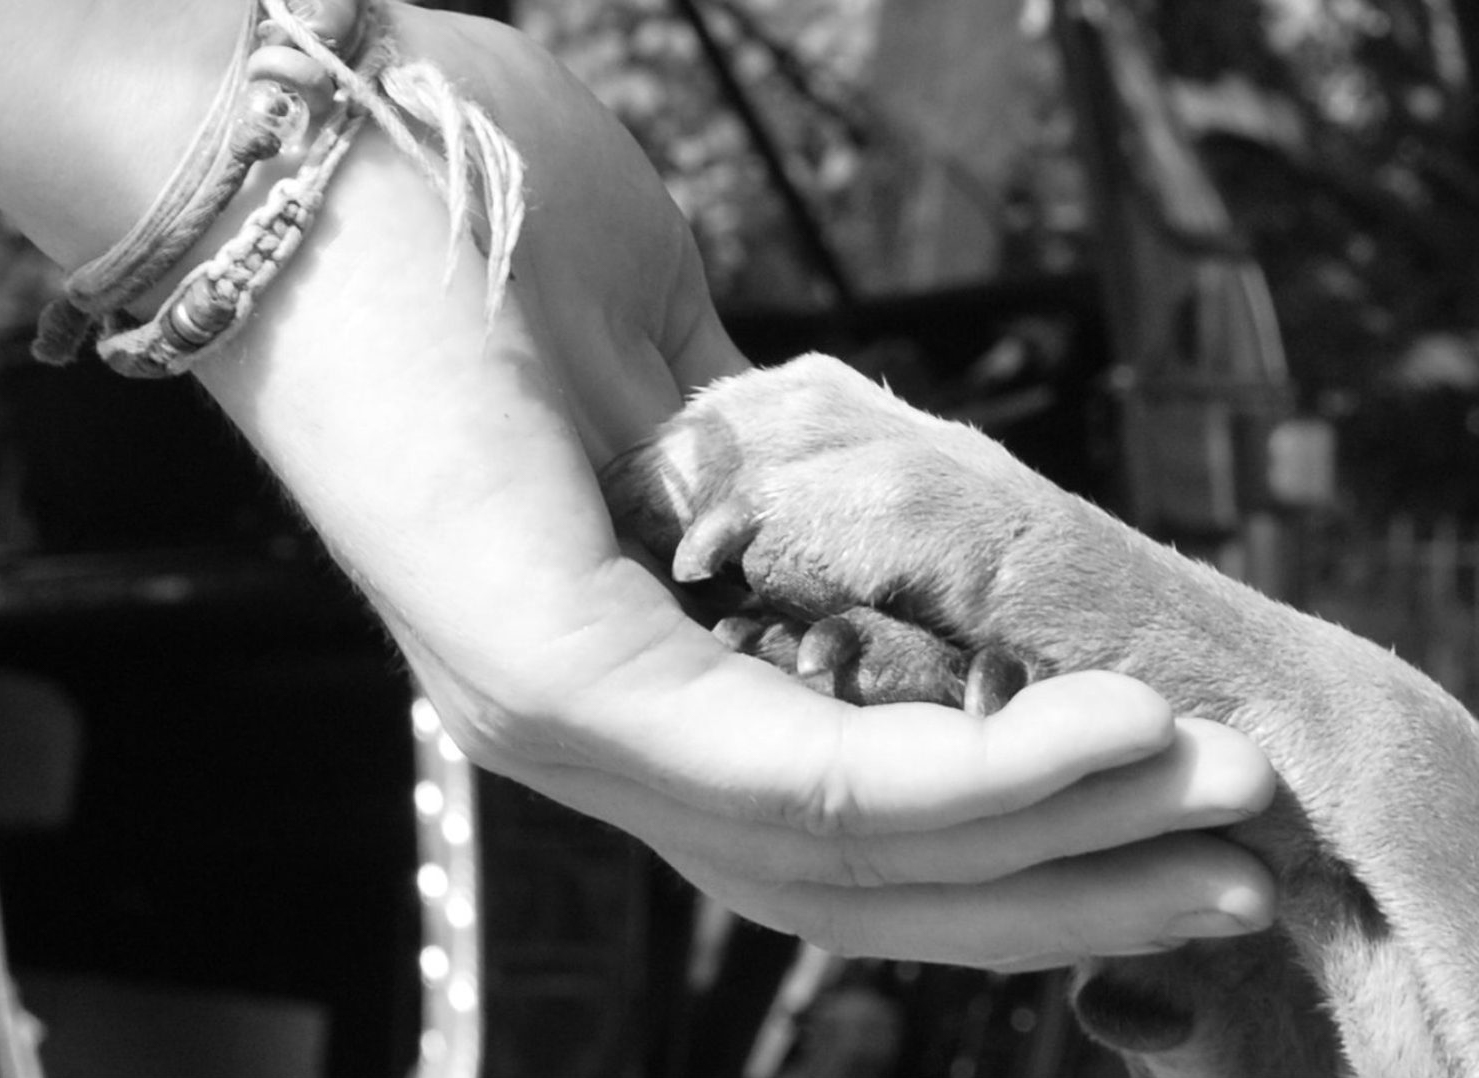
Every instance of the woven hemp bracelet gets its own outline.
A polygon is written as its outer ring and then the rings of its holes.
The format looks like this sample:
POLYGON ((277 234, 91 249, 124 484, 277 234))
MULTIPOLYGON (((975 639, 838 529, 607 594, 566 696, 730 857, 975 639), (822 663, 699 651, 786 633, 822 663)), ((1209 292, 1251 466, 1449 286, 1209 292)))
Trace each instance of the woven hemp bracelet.
POLYGON ((119 330, 100 337, 97 346, 100 357, 115 371, 129 377, 166 377, 184 373, 202 352, 228 339, 251 314, 257 298, 296 251, 322 203, 326 186, 365 115, 342 104, 327 122, 297 174, 276 182, 264 203, 250 214, 240 231, 209 260, 193 269, 168 297, 154 317, 136 328, 119 330))
POLYGON ((524 214, 522 157, 488 116, 429 63, 399 61, 382 0, 262 0, 252 5, 231 71, 189 153, 147 215, 113 250, 68 277, 65 297, 46 310, 32 354, 49 363, 68 363, 94 329, 99 329, 98 353, 116 372, 132 377, 166 377, 186 372, 194 361, 240 329, 261 293, 297 249, 324 198, 330 178, 367 115, 415 165, 447 205, 450 219, 448 273, 470 228, 469 192, 482 196, 478 209, 487 225, 485 314, 489 325, 501 304, 524 214), (295 176, 279 181, 232 241, 186 276, 154 316, 141 325, 121 309, 152 288, 203 234, 241 187, 249 167, 299 140, 313 112, 332 108, 295 176), (407 115, 440 141, 440 153, 424 145, 405 122, 407 115))
MULTIPOLYGON (((185 332, 173 334, 166 348, 150 345, 151 334, 131 330, 136 323, 122 310, 155 286, 212 225, 239 190, 253 165, 299 143, 314 113, 328 109, 335 83, 321 62, 286 44, 291 32, 282 25, 287 21, 300 36, 322 39, 352 56, 364 39, 365 20, 355 0, 320 0, 316 4, 294 3, 303 16, 279 4, 282 20, 261 17, 272 0, 248 3, 230 67, 191 146, 144 217, 109 252, 78 269, 65 281, 64 296, 44 310, 32 352, 48 363, 70 363, 95 330, 104 338, 98 350, 123 374, 147 377, 179 372, 181 357, 204 346, 200 325, 220 326, 219 307, 203 307, 200 290, 183 307, 176 304, 176 322, 185 332), (200 316, 190 330, 191 315, 200 316)), ((336 118, 330 122, 346 136, 353 131, 336 118)), ((294 214, 301 230, 309 218, 294 214)))

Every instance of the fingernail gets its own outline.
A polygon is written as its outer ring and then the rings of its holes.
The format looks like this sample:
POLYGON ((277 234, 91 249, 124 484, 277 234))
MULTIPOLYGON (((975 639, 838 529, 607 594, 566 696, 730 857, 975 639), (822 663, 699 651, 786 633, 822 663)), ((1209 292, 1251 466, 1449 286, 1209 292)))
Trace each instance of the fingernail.
POLYGON ((1225 911, 1213 909, 1190 912, 1174 918, 1162 933, 1162 938, 1180 940, 1195 938, 1222 937, 1246 934, 1259 931, 1266 926, 1251 923, 1225 911))
POLYGON ((1010 974, 1037 972, 1052 969, 1074 966, 1085 960, 1084 956, 1071 954, 1048 954, 1000 960, 988 963, 988 968, 997 973, 1010 974))

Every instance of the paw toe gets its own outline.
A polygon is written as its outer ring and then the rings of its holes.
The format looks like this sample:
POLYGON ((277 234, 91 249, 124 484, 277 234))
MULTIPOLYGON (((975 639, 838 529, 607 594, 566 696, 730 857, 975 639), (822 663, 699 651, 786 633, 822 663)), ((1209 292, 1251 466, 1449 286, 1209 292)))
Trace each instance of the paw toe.
POLYGON ((806 677, 837 671, 854 660, 862 649, 862 638, 853 624, 844 617, 836 616, 826 618, 812 626, 801 640, 797 654, 797 674, 806 677))
POLYGON ((1002 649, 989 646, 980 650, 972 657, 965 681, 963 706, 966 711, 979 716, 990 715, 1001 709, 1028 682, 1028 673, 1024 664, 1002 649))
POLYGON ((713 636, 729 650, 743 654, 752 654, 765 628, 764 623, 756 618, 738 615, 721 618, 711 630, 713 636))
POLYGON ((806 624, 774 612, 763 612, 755 615, 736 615, 723 618, 711 630, 714 636, 732 651, 758 658, 788 673, 796 674, 798 646, 806 630, 806 624))
POLYGON ((757 528, 754 510, 742 500, 727 501, 700 515, 682 537, 675 550, 671 571, 674 579, 681 583, 691 583, 711 578, 726 565, 737 561, 755 536, 757 528))
POLYGON ((1195 1014, 1184 998, 1177 998, 1163 985, 1122 981, 1103 976, 1091 976, 1079 987, 1072 1000, 1074 1010, 1085 1031, 1096 1040, 1117 1051, 1141 1054, 1164 1052, 1179 1047, 1191 1037, 1195 1024, 1195 1014))
POLYGON ((859 643, 856 654, 835 668, 836 696, 854 703, 871 704, 918 701, 960 706, 965 657, 960 650, 919 626, 868 607, 853 607, 835 618, 850 626, 859 643))

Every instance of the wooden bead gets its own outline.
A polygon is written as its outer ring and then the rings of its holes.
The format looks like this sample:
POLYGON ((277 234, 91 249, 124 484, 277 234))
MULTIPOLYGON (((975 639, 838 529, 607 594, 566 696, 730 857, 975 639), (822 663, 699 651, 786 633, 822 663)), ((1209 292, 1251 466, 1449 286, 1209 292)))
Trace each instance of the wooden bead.
POLYGON ((192 339, 193 327, 188 325, 180 315, 178 304, 159 320, 160 332, 166 341, 178 351, 187 353, 197 351, 205 342, 192 339))
POLYGON ((193 282, 184 295, 170 310, 160 327, 176 346, 187 349, 198 349, 211 341, 230 325, 235 316, 234 306, 217 294, 210 281, 203 277, 193 282))
POLYGON ((231 143, 232 152, 239 159, 249 161, 274 156, 284 147, 293 147, 301 143, 308 126, 309 114, 306 103, 294 90, 272 80, 249 81, 231 143))
POLYGON ((306 105, 310 114, 321 115, 330 107, 335 91, 335 84, 323 66, 299 50, 285 45, 264 45, 250 54, 246 64, 246 78, 250 81, 274 82, 297 93, 306 105))
POLYGON ((197 351, 208 343, 211 337, 193 324, 182 301, 169 310, 159 324, 160 330, 167 341, 179 351, 184 352, 197 351))

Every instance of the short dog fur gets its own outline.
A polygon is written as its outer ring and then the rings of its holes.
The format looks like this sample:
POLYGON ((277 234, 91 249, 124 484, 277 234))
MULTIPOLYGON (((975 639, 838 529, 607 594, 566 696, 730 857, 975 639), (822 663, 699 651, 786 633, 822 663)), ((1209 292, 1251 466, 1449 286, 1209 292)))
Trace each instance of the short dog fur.
POLYGON ((1159 1078, 1476 1078, 1479 1074, 1479 727, 1461 705, 1395 655, 1330 624, 1290 609, 1152 541, 1032 472, 979 432, 914 410, 837 360, 814 354, 705 389, 653 441, 615 460, 603 479, 618 523, 673 563, 675 578, 693 582, 739 565, 748 587, 780 616, 732 620, 719 627, 736 643, 813 677, 843 671, 829 688, 864 702, 910 697, 966 704, 984 713, 1025 679, 1090 668, 1119 670, 1152 684, 1180 714, 1224 721, 1255 739, 1281 779, 1273 807, 1227 833, 1267 861, 1281 885, 1280 917, 1274 930, 1249 937, 1200 941, 1161 956, 1088 960, 1075 976, 1074 1007, 1086 1030, 1121 1053, 1134 1074, 1159 1078))

